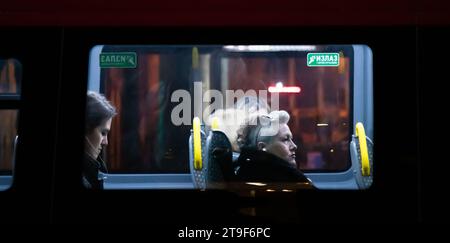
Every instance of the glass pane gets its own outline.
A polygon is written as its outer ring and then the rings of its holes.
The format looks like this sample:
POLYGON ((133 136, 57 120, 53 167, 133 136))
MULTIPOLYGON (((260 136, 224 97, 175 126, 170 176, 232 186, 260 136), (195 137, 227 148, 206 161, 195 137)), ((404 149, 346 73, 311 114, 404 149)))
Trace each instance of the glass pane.
MULTIPOLYGON (((181 103, 171 101, 174 91, 181 90, 188 92, 193 102, 195 97, 203 97, 205 91, 216 90, 226 97, 227 90, 247 92, 251 90, 268 92, 267 102, 271 108, 271 90, 279 96, 279 109, 287 111, 291 117, 288 124, 293 135, 293 140, 297 147, 296 158, 297 168, 306 171, 342 171, 348 169, 350 165, 349 149, 351 120, 351 77, 350 66, 353 59, 351 46, 198 46, 199 56, 198 63, 194 64, 193 57, 193 46, 102 46, 101 55, 97 56, 98 78, 90 78, 89 89, 99 91, 117 108, 118 114, 112 121, 108 142, 104 155, 108 164, 109 172, 124 173, 189 173, 189 159, 188 142, 192 125, 175 125, 171 119, 172 111, 181 103), (320 65, 311 67, 307 62, 307 54, 312 52, 321 53, 334 53, 339 65, 333 66, 320 65), (202 81, 200 94, 195 91, 194 81, 202 81), (288 92, 289 87, 300 92, 288 92), (109 53, 122 53, 116 57, 109 53)), ((203 109, 214 102, 210 99, 205 99, 203 105, 203 109)), ((195 109, 186 114, 190 122, 194 116, 195 109)), ((230 108, 224 99, 223 108, 230 108)))
POLYGON ((20 94, 20 86, 22 79, 22 67, 19 61, 15 59, 0 59, 0 94, 20 94))
MULTIPOLYGON (((320 66, 307 66, 306 52, 298 52, 284 55, 277 54, 249 53, 233 54, 232 56, 223 58, 222 65, 228 69, 226 77, 222 80, 222 84, 227 83, 226 89, 233 90, 241 89, 245 90, 259 90, 277 86, 288 87, 297 87, 301 89, 300 93, 279 92, 279 109, 287 111, 290 115, 289 125, 294 141, 297 145, 296 159, 299 169, 306 171, 316 170, 333 171, 344 171, 350 166, 350 162, 348 146, 350 137, 349 125, 350 121, 350 73, 349 66, 350 58, 345 55, 341 56, 338 67, 320 66)), ((316 46, 315 52, 329 50, 326 46, 316 46)), ((338 53, 343 52, 345 48, 333 51, 338 53)))
POLYGON ((0 123, 0 175, 12 175, 14 152, 14 143, 17 133, 17 118, 18 110, 0 110, 0 118, 1 116, 0 123))
MULTIPOLYGON (((110 140, 106 152, 106 157, 112 172, 130 173, 189 173, 188 155, 188 142, 191 126, 183 125, 174 125, 171 121, 171 112, 176 105, 170 99, 172 93, 177 90, 190 90, 189 78, 191 66, 191 48, 167 47, 140 47, 131 49, 137 53, 137 68, 109 68, 101 70, 101 85, 107 99, 111 101, 119 111, 117 116, 113 120, 111 127, 110 140)), ((105 46, 103 52, 127 50, 116 46, 105 46)))

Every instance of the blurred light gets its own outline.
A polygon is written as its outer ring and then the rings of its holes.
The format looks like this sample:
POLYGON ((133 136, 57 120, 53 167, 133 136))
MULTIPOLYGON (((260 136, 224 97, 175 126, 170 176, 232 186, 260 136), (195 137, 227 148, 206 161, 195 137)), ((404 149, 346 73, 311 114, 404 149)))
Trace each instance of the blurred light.
POLYGON ((334 152, 334 149, 330 149, 330 152, 334 152))
POLYGON ((245 184, 257 186, 265 186, 268 184, 257 182, 246 182, 245 184))
POLYGON ((228 45, 223 47, 225 50, 230 51, 234 51, 239 52, 243 51, 256 52, 271 52, 292 51, 312 51, 316 50, 316 46, 312 45, 228 45))
POLYGON ((320 127, 324 127, 329 125, 325 123, 324 123, 318 123, 317 126, 320 127))
POLYGON ((266 189, 266 192, 275 192, 275 190, 273 189, 266 189))
POLYGON ((306 179, 310 182, 298 182, 295 184, 300 185, 307 185, 312 184, 312 181, 308 178, 306 179))
POLYGON ((293 190, 288 189, 284 189, 281 191, 286 192, 293 192, 293 190))
POLYGON ((282 88, 283 87, 283 83, 281 82, 277 82, 275 86, 277 88, 282 88))
POLYGON ((268 89, 269 92, 272 93, 300 93, 301 89, 300 87, 294 86, 285 86, 279 87, 277 82, 277 86, 270 86, 268 89))

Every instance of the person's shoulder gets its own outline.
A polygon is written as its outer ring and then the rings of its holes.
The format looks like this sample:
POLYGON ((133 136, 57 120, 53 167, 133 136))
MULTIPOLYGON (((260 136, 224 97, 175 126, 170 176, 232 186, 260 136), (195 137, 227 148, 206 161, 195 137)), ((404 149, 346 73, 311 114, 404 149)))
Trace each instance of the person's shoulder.
POLYGON ((277 156, 267 152, 258 150, 250 149, 245 149, 243 150, 242 150, 238 161, 242 163, 257 163, 260 167, 261 165, 279 167, 284 167, 296 170, 296 169, 292 164, 277 156))
POLYGON ((245 180, 258 180, 262 181, 283 182, 307 182, 308 180, 301 171, 296 168, 286 161, 276 156, 269 153, 263 151, 251 150, 243 150, 240 155, 238 161, 239 169, 237 174, 240 179, 245 180))

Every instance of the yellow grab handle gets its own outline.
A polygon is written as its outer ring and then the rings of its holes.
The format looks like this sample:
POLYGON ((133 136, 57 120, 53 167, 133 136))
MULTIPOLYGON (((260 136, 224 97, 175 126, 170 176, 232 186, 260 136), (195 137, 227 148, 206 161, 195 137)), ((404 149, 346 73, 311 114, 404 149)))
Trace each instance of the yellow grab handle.
POLYGON ((363 124, 359 121, 356 125, 355 132, 357 137, 358 137, 361 155, 362 171, 362 175, 365 176, 369 176, 370 174, 370 166, 368 153, 368 149, 367 145, 365 132, 363 124))
POLYGON ((203 169, 202 168, 202 159, 201 136, 200 119, 197 117, 196 116, 193 120, 193 138, 194 158, 194 169, 199 170, 203 169))
POLYGON ((219 121, 218 117, 213 117, 211 123, 211 129, 214 130, 218 130, 219 128, 219 121))
POLYGON ((193 47, 192 52, 192 68, 194 68, 194 69, 199 67, 199 56, 198 49, 197 47, 193 47))

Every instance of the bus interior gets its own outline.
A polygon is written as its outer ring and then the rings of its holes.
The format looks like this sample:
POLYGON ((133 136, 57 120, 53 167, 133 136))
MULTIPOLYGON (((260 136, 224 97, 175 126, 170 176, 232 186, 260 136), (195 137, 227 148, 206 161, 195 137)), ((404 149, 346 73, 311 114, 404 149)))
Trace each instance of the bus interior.
POLYGON ((415 39, 427 40, 425 34, 412 27, 372 28, 313 28, 205 28, 172 27, 162 28, 129 27, 115 28, 52 27, 40 28, 3 28, 0 45, 0 218, 14 222, 25 218, 33 222, 70 222, 83 220, 108 222, 195 223, 350 222, 359 221, 362 213, 368 213, 374 221, 384 221, 387 215, 397 221, 415 221, 418 215, 418 169, 417 75, 412 69, 417 62, 415 39), (288 124, 297 148, 295 155, 296 167, 308 180, 305 184, 282 181, 233 181, 236 172, 235 159, 241 155, 235 149, 233 127, 214 117, 239 107, 243 99, 245 110, 247 101, 264 101, 264 108, 286 111, 290 116, 288 124), (88 190, 82 184, 82 171, 87 91, 95 91, 104 95, 118 110, 112 121, 107 144, 100 157, 107 163, 108 171, 102 191, 88 190), (216 163, 217 153, 226 150, 226 165, 233 167, 230 174, 216 163), (392 58, 393 54, 404 57, 401 62, 392 58), (234 92, 231 101, 227 95, 228 91, 234 92), (402 121, 401 129, 392 123, 402 121))

